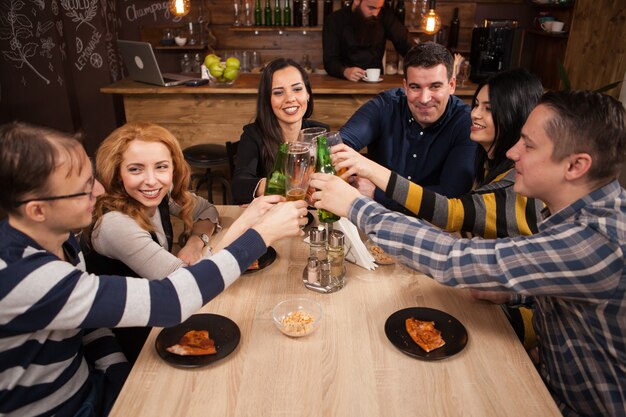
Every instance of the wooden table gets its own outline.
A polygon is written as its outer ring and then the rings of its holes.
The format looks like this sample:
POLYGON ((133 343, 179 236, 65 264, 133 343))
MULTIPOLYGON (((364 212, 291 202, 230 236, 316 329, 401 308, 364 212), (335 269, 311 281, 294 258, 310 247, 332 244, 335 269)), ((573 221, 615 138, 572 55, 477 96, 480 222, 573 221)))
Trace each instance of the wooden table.
MULTIPOLYGON (((274 246, 278 254, 276 261, 264 270, 244 276, 204 307, 201 311, 224 315, 235 321, 241 330, 241 343, 230 356, 209 366, 191 369, 176 368, 161 360, 154 349, 154 340, 160 329, 153 330, 110 416, 335 416, 339 417, 418 416, 560 416, 558 409, 501 311, 498 307, 473 300, 466 291, 445 287, 401 265, 381 266, 374 272, 349 264, 346 287, 335 294, 318 294, 304 288, 301 278, 309 247, 299 239, 278 241, 274 246), (395 348, 384 335, 384 323, 391 314, 401 308, 424 306, 446 311, 461 321, 467 329, 469 340, 465 349, 456 355, 440 361, 429 362, 411 358, 395 348), (307 296, 323 304, 324 314, 320 329, 307 337, 295 339, 286 337, 276 329, 271 318, 272 307, 284 298, 307 296)), ((223 206, 219 208, 226 228, 241 210, 234 206, 223 206)))
MULTIPOLYGON (((102 88, 101 93, 122 94, 127 122, 140 120, 158 123, 170 130, 180 140, 182 148, 199 143, 222 143, 239 139, 244 125, 252 122, 255 116, 259 78, 259 74, 241 74, 232 87, 214 87, 210 86, 190 87, 181 86, 171 87, 162 87, 136 82, 126 79, 102 88)), ((332 130, 338 130, 360 106, 382 91, 402 86, 402 75, 383 75, 383 81, 378 83, 352 82, 324 75, 310 74, 310 80, 314 96, 314 111, 312 119, 329 124, 332 130)), ((460 97, 469 102, 475 90, 474 85, 457 89, 456 94, 460 97)))

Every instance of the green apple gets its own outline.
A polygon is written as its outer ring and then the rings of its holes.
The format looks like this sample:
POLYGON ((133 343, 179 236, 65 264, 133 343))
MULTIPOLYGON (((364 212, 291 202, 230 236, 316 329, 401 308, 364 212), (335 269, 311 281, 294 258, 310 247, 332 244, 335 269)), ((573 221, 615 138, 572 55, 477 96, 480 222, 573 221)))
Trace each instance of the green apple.
POLYGON ((222 76, 224 72, 224 68, 221 64, 220 62, 215 62, 210 65, 209 70, 210 74, 215 77, 218 78, 222 76))
POLYGON ((229 57, 226 61, 226 67, 229 68, 239 69, 240 67, 240 60, 234 57, 229 57))
POLYGON ((239 74, 239 70, 236 68, 227 66, 227 67, 224 71, 223 77, 228 81, 236 80, 235 79, 237 78, 239 74))
POLYGON ((205 58, 204 63, 207 68, 211 68, 209 67, 214 63, 219 63, 221 59, 220 58, 220 57, 214 54, 208 54, 205 58))

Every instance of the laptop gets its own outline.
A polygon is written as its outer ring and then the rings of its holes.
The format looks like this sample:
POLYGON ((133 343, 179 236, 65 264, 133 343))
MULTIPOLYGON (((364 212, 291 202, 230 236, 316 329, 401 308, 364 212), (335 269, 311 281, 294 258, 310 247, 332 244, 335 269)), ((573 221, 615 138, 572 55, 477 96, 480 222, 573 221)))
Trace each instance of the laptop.
POLYGON ((171 86, 180 85, 193 80, 197 80, 197 77, 187 76, 179 74, 167 73, 162 74, 159 68, 157 61, 150 43, 117 39, 118 46, 121 56, 128 71, 131 79, 141 82, 163 86, 171 86))

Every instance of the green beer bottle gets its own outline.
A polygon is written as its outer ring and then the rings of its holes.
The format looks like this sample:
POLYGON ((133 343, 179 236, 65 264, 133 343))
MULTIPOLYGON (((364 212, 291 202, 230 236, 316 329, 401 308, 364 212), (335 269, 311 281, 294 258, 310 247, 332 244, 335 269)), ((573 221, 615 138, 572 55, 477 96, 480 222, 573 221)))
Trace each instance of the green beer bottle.
POLYGON ((272 10, 270 4, 270 0, 266 0, 265 5, 264 13, 265 15, 265 26, 272 26, 272 10))
POLYGON ((280 143, 279 150, 272 170, 268 176, 266 181, 264 195, 280 195, 285 196, 285 185, 286 179, 285 170, 285 166, 288 150, 288 143, 280 143))
POLYGON ((255 0, 254 18, 254 22, 255 26, 261 26, 263 25, 262 16, 262 11, 261 7, 260 0, 255 0))
POLYGON ((281 26, 282 24, 282 11, 280 5, 280 0, 275 0, 274 13, 274 26, 281 26))
POLYGON ((287 27, 292 25, 291 24, 291 11, 290 4, 289 0, 285 0, 285 5, 283 11, 283 25, 287 27))
MULTIPOLYGON (((335 171, 330 158, 330 151, 326 136, 324 135, 317 136, 317 153, 316 172, 320 172, 335 175, 335 171)), ((318 209, 318 218, 320 222, 327 223, 332 223, 337 221, 341 218, 333 213, 322 209, 318 209)))

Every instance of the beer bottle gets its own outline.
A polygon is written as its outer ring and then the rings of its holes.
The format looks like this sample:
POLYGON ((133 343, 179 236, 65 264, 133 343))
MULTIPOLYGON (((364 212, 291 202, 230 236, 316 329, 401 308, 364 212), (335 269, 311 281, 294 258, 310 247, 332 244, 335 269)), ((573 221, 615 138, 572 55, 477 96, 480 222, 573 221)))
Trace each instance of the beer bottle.
POLYGON ((272 170, 268 176, 266 181, 264 193, 266 195, 280 195, 285 196, 285 185, 286 179, 285 170, 285 166, 288 150, 288 143, 280 143, 279 150, 272 170))
POLYGON ((285 5, 283 11, 283 23, 285 27, 291 26, 291 11, 290 4, 289 0, 285 0, 285 5))
POLYGON ((302 4, 301 0, 293 0, 293 26, 297 27, 301 27, 302 25, 302 4))
MULTIPOLYGON (((320 172, 335 175, 335 171, 330 158, 330 151, 326 136, 324 135, 317 136, 317 153, 316 172, 320 172)), ((327 223, 332 223, 337 221, 341 218, 333 213, 322 209, 318 209, 318 218, 320 222, 327 223)))
POLYGON ((281 26, 282 24, 282 11, 280 5, 280 0, 275 0, 274 13, 274 26, 281 26))
POLYGON ((318 24, 318 4, 317 0, 309 0, 309 26, 317 26, 318 24))
POLYGON ((255 0, 254 19, 254 25, 257 26, 261 26, 263 25, 262 18, 262 11, 261 7, 260 0, 255 0))
POLYGON ((265 5, 264 13, 265 21, 265 26, 272 26, 272 11, 270 3, 270 0, 266 0, 265 5))
POLYGON ((333 12, 333 1, 331 0, 324 0, 324 6, 323 10, 324 18, 325 18, 333 12))
POLYGON ((459 9, 457 6, 454 10, 453 18, 450 25, 448 40, 448 48, 453 51, 457 48, 458 44, 459 33, 460 27, 459 13, 459 9))

